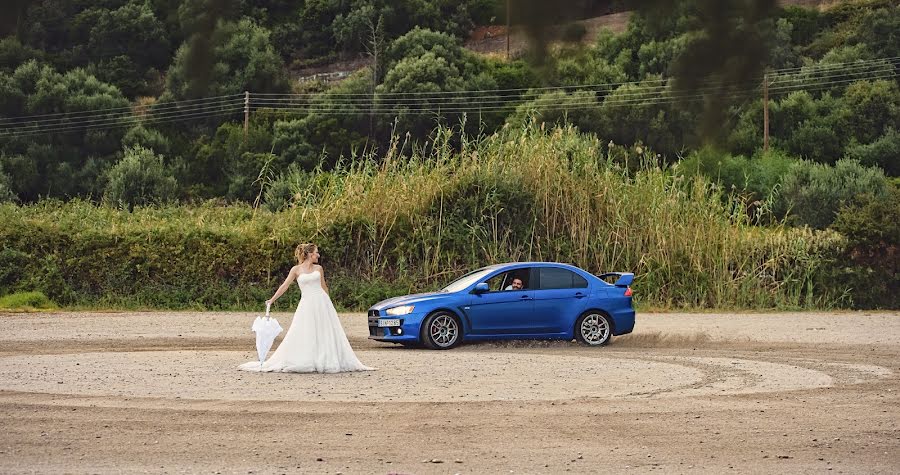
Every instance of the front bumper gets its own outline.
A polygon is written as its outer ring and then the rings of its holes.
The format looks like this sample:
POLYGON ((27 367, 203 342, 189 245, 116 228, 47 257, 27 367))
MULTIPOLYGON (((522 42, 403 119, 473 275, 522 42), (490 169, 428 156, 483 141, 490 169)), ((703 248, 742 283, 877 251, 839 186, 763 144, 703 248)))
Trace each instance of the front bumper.
POLYGON ((379 311, 375 310, 369 310, 368 315, 369 339, 378 341, 389 342, 413 342, 418 341, 421 322, 425 315, 424 313, 412 313, 402 316, 395 316, 381 315, 379 311), (400 326, 388 327, 379 327, 377 322, 381 319, 400 319, 400 326))

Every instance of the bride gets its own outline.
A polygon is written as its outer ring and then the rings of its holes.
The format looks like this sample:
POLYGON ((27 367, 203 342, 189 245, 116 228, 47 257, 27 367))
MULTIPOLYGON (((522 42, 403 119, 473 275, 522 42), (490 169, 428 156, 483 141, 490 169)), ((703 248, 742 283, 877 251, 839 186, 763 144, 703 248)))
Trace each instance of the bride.
POLYGON ((354 353, 348 341, 329 296, 323 268, 317 264, 319 256, 316 244, 300 244, 294 252, 299 264, 293 267, 284 282, 265 304, 270 305, 282 295, 290 286, 292 281, 296 280, 301 290, 302 295, 290 327, 276 351, 261 365, 256 361, 243 364, 240 369, 248 371, 277 372, 293 372, 304 373, 309 372, 330 373, 374 370, 360 362, 354 353))

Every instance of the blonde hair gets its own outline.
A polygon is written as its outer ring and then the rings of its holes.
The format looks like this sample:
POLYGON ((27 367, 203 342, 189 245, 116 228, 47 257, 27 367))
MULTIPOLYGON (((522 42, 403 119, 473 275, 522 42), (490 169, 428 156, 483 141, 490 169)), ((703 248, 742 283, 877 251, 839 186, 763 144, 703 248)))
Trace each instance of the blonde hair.
POLYGON ((297 259, 298 264, 304 262, 313 251, 317 249, 317 245, 313 243, 304 243, 297 246, 295 250, 295 256, 297 259))

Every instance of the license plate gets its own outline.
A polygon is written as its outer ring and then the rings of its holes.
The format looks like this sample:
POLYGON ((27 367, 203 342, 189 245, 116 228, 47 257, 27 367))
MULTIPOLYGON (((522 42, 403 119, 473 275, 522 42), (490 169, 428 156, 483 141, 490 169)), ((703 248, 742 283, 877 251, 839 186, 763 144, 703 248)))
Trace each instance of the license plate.
POLYGON ((378 326, 381 327, 393 327, 400 326, 400 320, 398 319, 379 319, 378 322, 378 326))

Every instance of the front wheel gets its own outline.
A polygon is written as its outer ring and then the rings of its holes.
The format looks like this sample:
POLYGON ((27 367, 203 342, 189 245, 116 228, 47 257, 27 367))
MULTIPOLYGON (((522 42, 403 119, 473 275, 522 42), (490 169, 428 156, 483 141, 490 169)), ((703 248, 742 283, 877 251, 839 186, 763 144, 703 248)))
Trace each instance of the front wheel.
POLYGON ((430 349, 443 350, 450 349, 456 346, 461 340, 461 326, 456 316, 446 312, 438 312, 427 317, 422 327, 422 340, 425 346, 430 349))
POLYGON ((607 344, 611 338, 612 334, 612 327, 608 316, 599 312, 588 312, 577 320, 575 327, 575 334, 578 341, 591 346, 599 346, 607 344))

